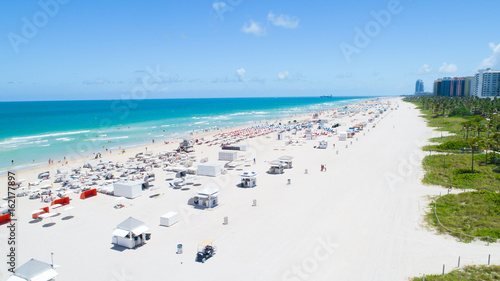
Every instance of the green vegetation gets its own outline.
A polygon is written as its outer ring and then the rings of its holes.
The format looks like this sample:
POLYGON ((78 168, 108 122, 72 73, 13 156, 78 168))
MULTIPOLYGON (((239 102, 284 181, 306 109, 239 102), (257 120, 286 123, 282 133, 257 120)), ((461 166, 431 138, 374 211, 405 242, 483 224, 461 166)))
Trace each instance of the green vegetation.
MULTIPOLYGON (((416 104, 420 108, 424 118, 428 119, 428 126, 435 127, 437 131, 442 131, 444 136, 431 139, 436 144, 425 146, 423 150, 430 151, 430 155, 425 157, 423 161, 426 171, 424 183, 464 189, 470 189, 474 191, 442 196, 430 205, 431 209, 427 216, 429 224, 437 228, 439 232, 461 237, 461 241, 467 242, 473 240, 472 236, 481 237, 490 237, 492 242, 500 238, 500 157, 498 153, 500 149, 500 99, 461 98, 439 97, 412 97, 405 100, 416 104), (438 221, 434 212, 434 205, 436 209, 438 221)), ((500 280, 500 270, 497 266, 493 273, 488 273, 489 268, 478 268, 470 267, 463 270, 458 270, 444 276, 428 276, 425 280, 500 280)), ((416 278, 412 280, 421 280, 421 278, 416 278)))
MULTIPOLYGON (((500 191, 500 174, 495 170, 500 168, 500 164, 486 164, 486 154, 475 156, 475 161, 474 172, 471 171, 471 164, 472 154, 438 154, 436 155, 426 156, 423 161, 427 172, 423 180, 424 183, 449 187, 450 183, 455 188, 482 190, 489 190, 500 191)), ((493 157, 489 157, 490 163, 493 157)))
MULTIPOLYGON (((487 281, 500 280, 500 266, 493 265, 491 266, 466 266, 460 269, 455 270, 447 274, 443 275, 429 275, 425 277, 425 281, 458 281, 456 280, 465 281, 487 281)), ((423 277, 417 277, 410 280, 412 281, 423 281, 423 277)))
MULTIPOLYGON (((450 194, 439 197, 436 202, 436 213, 440 221, 448 230, 441 228, 434 213, 434 203, 430 203, 431 211, 427 215, 427 219, 430 224, 434 226, 442 233, 447 233, 460 239, 460 233, 466 234, 461 237, 462 241, 468 242, 474 239, 468 235, 482 237, 490 237, 490 242, 493 242, 500 238, 500 194, 496 192, 486 191, 475 191, 473 192, 467 192, 456 194, 450 194)), ((482 240, 487 240, 487 238, 482 238, 482 240)))

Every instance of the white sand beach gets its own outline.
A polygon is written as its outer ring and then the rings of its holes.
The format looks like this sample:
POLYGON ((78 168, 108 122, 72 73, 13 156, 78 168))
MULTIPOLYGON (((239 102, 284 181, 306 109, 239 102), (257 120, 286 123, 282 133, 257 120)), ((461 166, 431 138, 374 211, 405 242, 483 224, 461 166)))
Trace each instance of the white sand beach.
MULTIPOLYGON (((114 196, 102 194, 83 200, 76 193, 70 192, 72 210, 50 218, 34 221, 31 212, 49 204, 23 197, 17 199, 18 259, 20 265, 32 258, 50 263, 52 253, 59 281, 102 280, 110 281, 143 280, 406 280, 410 277, 441 273, 444 263, 446 272, 455 269, 460 255, 462 265, 487 263, 489 253, 493 264, 500 264, 500 247, 497 242, 486 246, 485 242, 460 243, 450 236, 436 234, 425 225, 424 218, 431 196, 447 192, 442 187, 422 185, 423 172, 421 162, 425 154, 420 149, 429 139, 440 134, 427 127, 414 105, 403 102, 400 98, 389 98, 391 107, 372 123, 368 122, 371 115, 361 113, 331 120, 329 124, 340 123, 339 132, 361 122, 367 122, 368 126, 344 142, 336 135, 286 144, 291 133, 286 131, 284 140, 277 140, 277 132, 244 140, 250 150, 239 152, 241 165, 215 178, 199 176, 186 190, 169 187, 173 177, 161 168, 155 168, 154 190, 145 190, 139 198, 118 200, 114 196), (130 216, 145 222, 152 238, 136 249, 117 248, 112 245, 112 233, 116 226, 130 216), (198 209, 187 203, 205 185, 220 189, 219 206, 209 209, 198 209), (217 254, 204 263, 195 262, 198 243, 212 237, 217 248, 217 254), (269 162, 285 155, 293 156, 293 167, 282 174, 268 174, 269 162), (241 172, 248 170, 258 172, 257 187, 239 188, 241 172), (160 216, 170 211, 179 212, 180 221, 171 227, 160 226, 160 216), (317 149, 318 139, 328 140, 328 149, 317 149), (177 254, 177 244, 183 244, 183 254, 177 254), (319 170, 323 163, 328 168, 324 173, 319 170), (124 204, 124 209, 113 208, 118 203, 124 204), (222 224, 228 216, 228 224, 222 224)), ((220 145, 194 145, 197 165, 206 156, 210 162, 226 163, 217 160, 220 145)), ((54 176, 59 164, 19 172, 16 177, 34 183, 39 172, 49 170, 54 176)), ((146 152, 145 147, 138 147, 121 154, 117 151, 102 157, 115 162, 125 162, 139 152, 146 152)), ((149 152, 158 153, 175 149, 179 145, 176 141, 166 145, 160 142, 147 146, 149 152)), ((75 159, 67 167, 82 166, 85 159, 75 159)), ((3 248, 7 230, 2 226, 0 232, 3 248)), ((9 275, 2 265, 0 276, 4 281, 9 275)), ((204 133, 206 139, 213 138, 214 132, 204 133)), ((6 265, 6 256, 1 254, 0 262, 6 265)), ((4 175, 0 184, 8 186, 4 175)))

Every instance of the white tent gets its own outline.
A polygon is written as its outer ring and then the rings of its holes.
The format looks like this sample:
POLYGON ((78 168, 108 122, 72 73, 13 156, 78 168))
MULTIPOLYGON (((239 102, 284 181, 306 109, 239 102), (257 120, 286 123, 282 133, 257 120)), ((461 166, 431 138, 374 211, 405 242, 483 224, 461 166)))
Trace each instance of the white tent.
POLYGON ((135 198, 141 195, 142 193, 142 182, 140 181, 129 181, 127 182, 117 182, 113 184, 113 187, 114 195, 120 197, 125 197, 131 199, 135 198))
POLYGON ((237 160, 238 154, 238 152, 236 151, 220 151, 219 154, 219 160, 224 161, 233 161, 237 160))
POLYGON ((196 206, 208 208, 212 208, 218 205, 218 200, 219 190, 218 188, 208 187, 203 188, 205 189, 200 190, 196 196, 194 198, 194 203, 196 206))
POLYGON ((50 264, 33 259, 32 259, 16 269, 15 272, 7 281, 24 281, 28 280, 35 281, 48 281, 53 280, 59 275, 53 268, 50 264))
POLYGON ((112 242, 113 244, 125 247, 131 249, 143 244, 146 240, 146 233, 149 229, 143 222, 131 217, 119 224, 113 232, 113 237, 112 242))
POLYGON ((344 141, 346 140, 348 136, 346 131, 343 131, 339 132, 339 139, 340 141, 344 141))
POLYGON ((199 164, 197 168, 197 175, 206 176, 216 177, 222 173, 222 169, 220 164, 214 163, 206 163, 202 164, 199 164))
POLYGON ((160 217, 160 225, 169 227, 170 226, 171 226, 179 221, 179 214, 176 212, 172 212, 172 211, 165 214, 160 217))

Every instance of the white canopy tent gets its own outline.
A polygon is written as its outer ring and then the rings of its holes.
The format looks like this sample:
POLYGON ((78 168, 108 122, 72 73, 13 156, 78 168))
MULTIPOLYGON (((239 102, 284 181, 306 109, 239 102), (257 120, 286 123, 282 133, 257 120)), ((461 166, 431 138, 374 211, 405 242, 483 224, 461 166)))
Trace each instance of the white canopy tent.
POLYGON ((145 224, 145 223, 134 218, 130 217, 119 224, 113 232, 113 237, 112 242, 113 244, 125 247, 131 249, 143 244, 146 240, 146 233, 149 229, 145 224))
POLYGON ((53 266, 47 263, 43 262, 33 259, 32 259, 16 269, 15 272, 7 281, 28 281, 26 280, 35 281, 50 281, 55 279, 59 275, 53 268, 53 266))

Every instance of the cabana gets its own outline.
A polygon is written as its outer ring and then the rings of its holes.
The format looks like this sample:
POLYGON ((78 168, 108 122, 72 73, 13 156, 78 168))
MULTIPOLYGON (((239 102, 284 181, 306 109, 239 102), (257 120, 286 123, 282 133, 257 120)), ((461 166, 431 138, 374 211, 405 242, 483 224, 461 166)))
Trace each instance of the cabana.
POLYGON ((307 128, 305 131, 305 136, 306 140, 314 140, 316 137, 314 133, 313 133, 311 128, 307 128))
POLYGON ((238 154, 238 152, 236 151, 220 151, 218 155, 219 155, 219 160, 224 161, 233 161, 237 160, 238 154))
POLYGON ((60 167, 62 168, 58 168, 56 172, 56 176, 63 176, 68 174, 68 172, 66 168, 64 167, 60 167))
POLYGON ((152 172, 146 174, 143 180, 144 182, 142 186, 144 187, 148 187, 150 186, 150 182, 154 181, 155 179, 155 174, 152 172))
POLYGON ((348 137, 348 133, 346 131, 342 131, 340 132, 339 133, 339 140, 342 141, 346 141, 347 137, 348 137))
POLYGON ((293 157, 289 156, 281 156, 279 159, 279 160, 283 165, 285 169, 289 169, 293 167, 292 163, 293 159, 293 157))
POLYGON ((194 201, 193 202, 195 206, 206 208, 212 208, 218 205, 219 188, 207 187, 205 187, 203 190, 199 191, 197 195, 194 197, 194 201))
POLYGON ((45 208, 40 208, 40 209, 33 212, 32 213, 32 218, 35 219, 39 219, 39 216, 43 214, 45 214, 50 212, 49 207, 43 207, 45 208))
POLYGON ((268 172, 272 174, 280 174, 284 173, 284 166, 282 162, 278 160, 275 160, 270 162, 270 167, 268 172))
POLYGON ((257 173, 252 171, 247 171, 241 174, 241 186, 244 187, 252 187, 256 186, 257 177, 257 173))
POLYGON ((50 175, 50 172, 48 171, 41 173, 38 175, 38 179, 48 179, 50 175))
POLYGON ((160 225, 169 227, 178 222, 179 220, 179 214, 176 212, 172 212, 172 211, 165 214, 160 217, 160 225))
POLYGON ((91 189, 89 190, 83 191, 80 196, 80 199, 85 199, 95 196, 97 196, 97 190, 95 189, 91 189))
POLYGON ((0 215, 0 225, 11 222, 11 218, 10 213, 5 213, 7 214, 0 215))
POLYGON ((142 182, 138 181, 129 181, 127 182, 117 182, 113 184, 113 191, 114 196, 121 197, 130 198, 128 199, 133 199, 141 195, 142 193, 142 182))
POLYGON ((208 176, 215 177, 221 174, 222 173, 222 169, 220 164, 215 163, 209 164, 210 163, 206 163, 202 164, 199 164, 197 168, 197 175, 204 176, 208 176))
POLYGON ((32 259, 27 262, 21 266, 15 269, 15 273, 6 281, 51 281, 55 279, 59 274, 53 269, 53 265, 33 259, 32 259))
POLYGON ((93 161, 88 161, 84 163, 83 168, 96 169, 97 167, 97 163, 93 161))
POLYGON ((318 148, 321 149, 326 149, 328 146, 328 141, 324 140, 320 140, 319 143, 318 148))
POLYGON ((117 226, 113 232, 112 244, 125 247, 131 249, 144 244, 146 240, 149 240, 151 234, 146 233, 149 229, 145 224, 145 223, 134 218, 130 217, 124 221, 117 226))
POLYGON ((62 206, 70 204, 70 199, 69 197, 65 197, 63 198, 57 199, 51 202, 51 206, 56 205, 60 205, 62 206))

